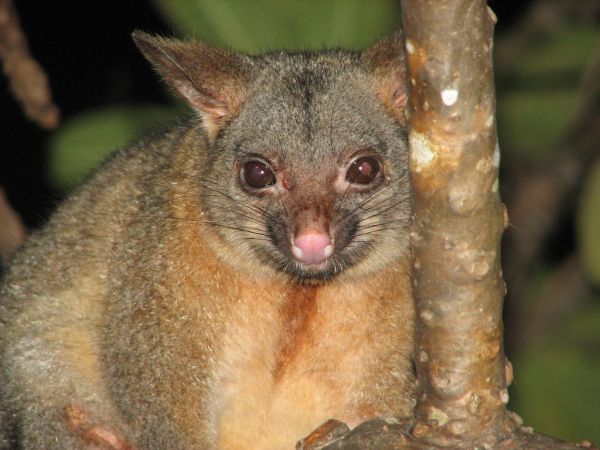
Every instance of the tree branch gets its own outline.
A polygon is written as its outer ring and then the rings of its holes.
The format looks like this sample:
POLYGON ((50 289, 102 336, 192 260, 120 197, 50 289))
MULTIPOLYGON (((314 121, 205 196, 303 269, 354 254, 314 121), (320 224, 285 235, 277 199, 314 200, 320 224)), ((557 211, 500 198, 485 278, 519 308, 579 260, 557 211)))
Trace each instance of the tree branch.
POLYGON ((562 217, 569 211, 569 200, 573 198, 599 154, 598 147, 600 140, 600 39, 594 48, 587 67, 583 75, 580 91, 580 104, 570 129, 554 151, 550 159, 535 167, 530 167, 525 174, 513 173, 511 189, 515 194, 509 198, 508 206, 511 213, 511 228, 507 233, 505 243, 506 278, 510 287, 508 306, 510 310, 512 319, 511 329, 508 334, 511 347, 522 344, 518 338, 524 336, 518 331, 525 325, 520 310, 515 306, 523 303, 521 298, 548 237, 562 217))
POLYGON ((415 254, 414 287, 417 309, 417 339, 415 353, 420 385, 416 412, 419 434, 434 445, 445 446, 465 440, 495 443, 519 426, 504 407, 508 400, 502 344, 501 304, 505 289, 500 270, 500 239, 506 216, 498 194, 498 174, 499 156, 494 115, 495 105, 491 57, 494 17, 484 2, 471 0, 441 1, 404 0, 402 4, 412 86, 410 146, 415 216, 412 239, 415 254))
POLYGON ((520 60, 526 51, 530 48, 531 44, 554 31, 561 24, 568 20, 588 21, 594 23, 597 15, 600 10, 600 0, 535 0, 529 7, 517 23, 512 27, 511 32, 496 41, 494 54, 495 68, 495 74, 497 82, 505 78, 510 72, 514 63, 520 60))
POLYGON ((0 59, 2 60, 4 72, 8 78, 13 95, 18 99, 21 104, 26 116, 43 128, 52 129, 58 126, 60 114, 58 109, 52 102, 51 94, 46 75, 41 67, 30 55, 26 39, 20 28, 18 16, 12 0, 0 0, 0 59))
POLYGON ((529 307, 521 311, 520 318, 521 327, 515 327, 511 339, 517 345, 526 343, 531 344, 547 334, 552 327, 561 323, 564 318, 577 309, 592 295, 592 290, 582 271, 577 255, 570 255, 561 263, 547 280, 543 289, 543 294, 529 307))
POLYGON ((7 267, 14 254, 26 237, 26 230, 19 215, 12 208, 8 202, 3 188, 0 186, 0 274, 2 267, 7 267))

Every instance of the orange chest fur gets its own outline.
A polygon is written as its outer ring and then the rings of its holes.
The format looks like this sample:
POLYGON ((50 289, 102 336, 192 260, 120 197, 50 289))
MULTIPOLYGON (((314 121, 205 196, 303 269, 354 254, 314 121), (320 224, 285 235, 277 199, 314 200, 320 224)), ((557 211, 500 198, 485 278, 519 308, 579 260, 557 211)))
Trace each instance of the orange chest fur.
MULTIPOLYGON (((200 353, 206 348, 211 348, 206 382, 198 400, 196 391, 189 391, 189 403, 182 404, 180 397, 173 398, 177 415, 182 417, 180 426, 194 433, 201 427, 220 450, 272 450, 293 448, 294 443, 328 419, 335 418, 354 425, 374 416, 408 413, 412 386, 411 368, 413 308, 406 261, 398 261, 382 272, 357 280, 340 278, 315 286, 297 284, 282 280, 270 281, 264 276, 242 275, 223 266, 218 258, 203 258, 200 266, 192 256, 211 254, 199 244, 200 240, 187 243, 172 272, 180 281, 187 272, 186 281, 179 284, 182 311, 173 312, 174 316, 198 317, 200 322, 191 327, 189 347, 200 353), (199 423, 194 411, 199 402, 206 405, 206 422, 199 423), (188 268, 201 267, 201 274, 188 268)), ((195 364, 193 355, 187 350, 190 365, 195 364)))
POLYGON ((398 313, 393 304, 383 305, 381 300, 405 294, 396 283, 387 283, 383 286, 360 285, 333 283, 323 286, 303 286, 245 285, 240 291, 240 300, 232 313, 217 374, 215 397, 219 448, 228 449, 254 448, 266 450, 292 447, 295 442, 327 419, 334 417, 352 423, 357 423, 380 412, 380 406, 366 399, 364 386, 369 383, 378 356, 372 347, 374 342, 394 338, 383 335, 393 329, 393 316, 398 313), (387 321, 380 321, 380 316, 387 316, 387 321))

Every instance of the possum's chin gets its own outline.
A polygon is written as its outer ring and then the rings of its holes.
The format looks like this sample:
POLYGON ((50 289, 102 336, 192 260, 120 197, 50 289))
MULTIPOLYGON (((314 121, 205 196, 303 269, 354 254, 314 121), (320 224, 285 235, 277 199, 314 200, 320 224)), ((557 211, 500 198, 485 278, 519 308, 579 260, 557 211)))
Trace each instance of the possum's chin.
POLYGON ((269 246, 257 245, 252 248, 257 263, 288 277, 294 282, 313 284, 325 283, 330 280, 343 276, 351 272, 353 276, 361 276, 365 270, 370 271, 370 266, 376 265, 372 257, 374 249, 373 244, 368 242, 351 242, 350 245, 335 249, 333 253, 321 262, 315 263, 308 263, 295 256, 289 246, 284 245, 280 246, 275 245, 269 246))
POLYGON ((334 262, 327 260, 319 264, 310 264, 310 265, 295 261, 291 261, 285 268, 285 272, 292 276, 296 280, 301 282, 315 284, 328 281, 343 272, 343 267, 339 266, 337 268, 334 262))
POLYGON ((361 258, 351 257, 343 253, 339 254, 334 254, 333 256, 318 264, 307 264, 295 259, 289 259, 285 265, 280 269, 296 280, 305 283, 316 284, 325 282, 338 277, 344 274, 348 271, 354 268, 358 261, 364 259, 366 251, 362 251, 361 258))
POLYGON ((291 270, 286 270, 287 274, 292 278, 292 281, 301 283, 306 284, 319 284, 326 283, 340 275, 340 272, 334 272, 333 270, 311 271, 295 270, 291 270))

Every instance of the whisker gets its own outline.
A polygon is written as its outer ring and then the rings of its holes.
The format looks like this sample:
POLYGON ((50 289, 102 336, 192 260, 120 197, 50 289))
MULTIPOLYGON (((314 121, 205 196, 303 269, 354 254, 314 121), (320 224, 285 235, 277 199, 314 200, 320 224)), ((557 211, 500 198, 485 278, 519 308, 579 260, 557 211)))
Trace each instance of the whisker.
POLYGON ((214 187, 208 186, 206 184, 202 184, 204 182, 199 181, 203 186, 210 191, 221 195, 228 198, 234 202, 239 206, 243 208, 248 208, 255 211, 263 214, 278 221, 278 218, 273 215, 266 210, 257 205, 250 205, 241 202, 230 194, 219 189, 215 189, 214 187))
POLYGON ((390 220, 372 224, 364 225, 359 226, 358 233, 364 230, 377 229, 377 228, 384 229, 407 229, 408 222, 403 221, 402 219, 393 219, 395 220, 390 220), (392 227, 387 226, 391 224, 397 224, 392 227))
POLYGON ((278 188, 276 188, 279 198, 281 202, 282 206, 287 218, 289 219, 290 217, 286 207, 285 202, 278 188))
POLYGON ((354 236, 359 237, 363 237, 372 234, 380 233, 384 231, 390 230, 394 230, 399 229, 397 230, 406 229, 403 227, 388 227, 386 228, 376 229, 367 231, 367 232, 358 233, 354 236))
POLYGON ((261 225, 263 225, 264 221, 261 216, 257 217, 243 212, 242 211, 230 208, 225 208, 221 207, 221 210, 228 213, 233 214, 233 215, 243 217, 254 223, 261 225))
POLYGON ((251 229, 243 227, 226 224, 220 222, 212 221, 204 221, 203 223, 211 224, 217 226, 219 226, 225 228, 233 229, 239 231, 262 236, 269 237, 268 233, 264 233, 259 231, 255 231, 251 229))
POLYGON ((235 239, 231 240, 231 242, 245 241, 250 240, 265 242, 271 242, 270 239, 263 237, 245 236, 235 239))
MULTIPOLYGON (((374 217, 376 217, 384 214, 390 210, 405 202, 405 199, 402 199, 387 206, 383 209, 379 209, 374 213, 368 216, 361 218, 361 222, 367 221, 368 220, 374 217)), ((371 212, 372 210, 373 209, 369 209, 362 212, 371 212)))
MULTIPOLYGON (((360 203, 353 209, 343 216, 339 221, 341 223, 351 215, 363 207, 364 205, 368 203, 379 195, 392 188, 396 184, 401 182, 405 182, 404 178, 400 178, 386 186, 382 189, 371 193, 367 199, 360 203)), ((383 201, 389 200, 389 196, 387 196, 383 201)))
MULTIPOLYGON (((394 196, 390 195, 383 197, 380 201, 374 204, 370 205, 366 208, 362 209, 363 213, 365 213, 375 209, 375 208, 391 199, 394 196)), ((378 214, 386 211, 404 202, 409 202, 408 198, 404 198, 404 197, 399 200, 388 207, 387 209, 383 210, 377 210, 378 214)))

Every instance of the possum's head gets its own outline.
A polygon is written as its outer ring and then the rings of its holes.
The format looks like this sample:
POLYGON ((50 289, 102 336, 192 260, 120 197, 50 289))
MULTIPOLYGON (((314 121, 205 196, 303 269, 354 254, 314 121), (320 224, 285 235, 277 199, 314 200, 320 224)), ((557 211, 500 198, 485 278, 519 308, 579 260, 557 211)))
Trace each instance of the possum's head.
POLYGON ((350 271, 359 276, 381 268, 404 256, 408 248, 408 225, 410 213, 410 191, 408 179, 405 119, 406 95, 403 44, 400 34, 396 34, 361 53, 334 51, 315 53, 276 53, 251 57, 212 47, 197 41, 183 42, 134 33, 135 42, 174 90, 199 112, 209 140, 209 157, 199 177, 209 223, 235 255, 248 261, 288 273, 294 278, 305 281, 320 281, 350 271))

